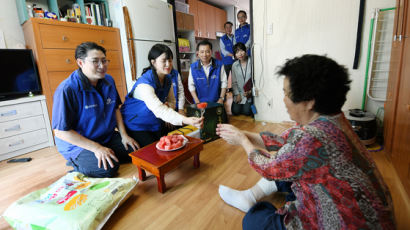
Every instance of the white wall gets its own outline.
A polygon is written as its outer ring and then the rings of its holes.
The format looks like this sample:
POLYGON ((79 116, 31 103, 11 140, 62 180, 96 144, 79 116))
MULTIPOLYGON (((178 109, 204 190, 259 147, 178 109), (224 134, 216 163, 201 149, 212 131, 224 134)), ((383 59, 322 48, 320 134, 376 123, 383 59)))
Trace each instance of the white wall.
POLYGON ((352 69, 354 57, 359 6, 359 0, 282 0, 278 1, 262 0, 253 0, 254 18, 254 49, 255 67, 254 71, 256 82, 256 86, 259 90, 259 96, 254 100, 258 111, 256 119, 265 121, 278 122, 290 120, 283 103, 282 80, 275 74, 277 67, 282 65, 287 58, 291 58, 307 53, 324 54, 349 68, 352 80, 351 89, 347 97, 347 101, 343 109, 361 108, 363 89, 370 16, 374 8, 387 8, 395 5, 395 0, 374 0, 366 1, 359 66, 357 70, 352 69), (269 27, 273 28, 273 33, 268 35, 269 27))
POLYGON ((0 29, 4 35, 6 48, 25 48, 25 42, 22 28, 20 25, 15 0, 2 0, 0 10, 0 29))

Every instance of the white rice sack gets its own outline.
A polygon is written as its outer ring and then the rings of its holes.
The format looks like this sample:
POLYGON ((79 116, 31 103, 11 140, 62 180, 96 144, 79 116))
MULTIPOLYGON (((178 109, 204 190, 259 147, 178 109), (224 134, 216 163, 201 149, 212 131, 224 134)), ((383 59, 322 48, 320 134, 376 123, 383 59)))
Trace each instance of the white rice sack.
POLYGON ((3 216, 10 225, 15 229, 28 229, 32 230, 49 229, 69 230, 84 229, 101 229, 108 219, 119 205, 130 195, 137 182, 133 179, 115 178, 89 178, 78 172, 73 172, 66 175, 48 187, 31 193, 13 203, 5 212, 3 216))

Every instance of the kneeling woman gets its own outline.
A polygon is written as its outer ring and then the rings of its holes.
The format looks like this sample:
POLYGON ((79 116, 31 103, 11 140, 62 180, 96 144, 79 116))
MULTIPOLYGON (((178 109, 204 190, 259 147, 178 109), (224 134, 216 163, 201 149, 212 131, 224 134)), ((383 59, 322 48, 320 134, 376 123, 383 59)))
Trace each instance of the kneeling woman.
POLYGON ((187 124, 197 126, 201 126, 204 118, 187 117, 175 111, 173 107, 177 103, 166 103, 170 100, 178 101, 178 97, 175 90, 171 90, 173 79, 179 78, 177 71, 173 70, 172 65, 173 56, 172 52, 168 46, 160 44, 156 44, 151 49, 148 55, 149 67, 145 68, 142 74, 126 97, 125 101, 121 108, 121 111, 128 134, 136 140, 137 140, 141 147, 145 146, 157 140, 162 136, 166 134, 164 131, 164 121, 175 125, 187 124))

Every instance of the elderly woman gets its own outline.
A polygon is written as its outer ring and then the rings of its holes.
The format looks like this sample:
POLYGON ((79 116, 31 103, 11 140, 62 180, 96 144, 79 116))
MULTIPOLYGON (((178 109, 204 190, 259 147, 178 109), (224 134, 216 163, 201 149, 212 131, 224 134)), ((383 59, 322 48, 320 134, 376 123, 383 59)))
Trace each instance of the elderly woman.
POLYGON ((373 161, 345 118, 341 110, 346 98, 350 82, 346 69, 327 57, 314 55, 304 55, 287 61, 277 73, 284 76, 284 102, 291 119, 297 122, 296 126, 286 131, 280 136, 265 132, 258 134, 242 131, 230 125, 224 124, 218 126, 217 133, 230 144, 241 145, 247 154, 250 165, 265 178, 249 190, 238 191, 224 187, 220 188, 221 197, 229 204, 248 211, 243 220, 243 229, 395 229, 391 197, 373 161), (289 186, 297 198, 293 201, 288 201, 285 206, 278 210, 271 204, 267 202, 256 203, 258 199, 275 191, 285 191, 289 186), (279 150, 273 154, 266 151, 279 150), (255 203, 250 209, 245 206, 255 203))

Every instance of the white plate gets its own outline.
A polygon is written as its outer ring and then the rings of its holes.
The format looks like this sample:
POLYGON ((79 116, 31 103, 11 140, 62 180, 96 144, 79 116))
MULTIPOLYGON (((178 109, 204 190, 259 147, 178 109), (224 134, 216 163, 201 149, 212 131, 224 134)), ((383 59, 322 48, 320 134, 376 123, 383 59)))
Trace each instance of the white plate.
POLYGON ((166 150, 159 148, 159 141, 156 145, 156 148, 161 151, 166 151, 166 152, 178 150, 184 147, 188 142, 188 140, 185 136, 181 135, 184 139, 182 144, 183 145, 175 149, 167 150, 166 150))

